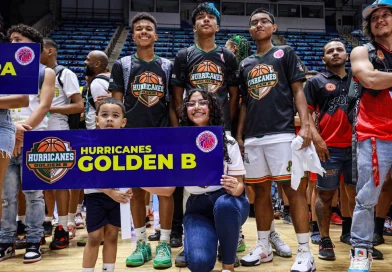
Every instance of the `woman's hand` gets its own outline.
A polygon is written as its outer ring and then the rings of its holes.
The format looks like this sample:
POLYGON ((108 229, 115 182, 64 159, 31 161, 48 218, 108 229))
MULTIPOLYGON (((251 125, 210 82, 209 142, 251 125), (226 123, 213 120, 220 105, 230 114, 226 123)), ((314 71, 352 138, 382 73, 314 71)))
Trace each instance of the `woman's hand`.
POLYGON ((110 190, 108 194, 108 196, 112 198, 115 201, 119 203, 128 203, 131 198, 132 198, 133 194, 132 190, 131 188, 124 192, 123 192, 116 190, 110 190))
POLYGON ((24 124, 15 124, 16 130, 16 139, 22 142, 23 142, 24 136, 24 132, 30 130, 32 130, 32 127, 30 125, 24 124))
POLYGON ((234 196, 240 196, 243 192, 244 188, 242 183, 235 177, 233 176, 223 175, 221 180, 221 184, 224 189, 226 189, 227 193, 234 196))

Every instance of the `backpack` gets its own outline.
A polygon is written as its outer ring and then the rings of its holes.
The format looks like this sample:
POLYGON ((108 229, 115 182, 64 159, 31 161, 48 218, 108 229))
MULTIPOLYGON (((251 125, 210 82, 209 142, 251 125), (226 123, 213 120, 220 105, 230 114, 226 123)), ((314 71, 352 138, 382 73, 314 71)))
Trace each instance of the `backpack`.
MULTIPOLYGON (((186 70, 188 59, 188 48, 184 48, 180 50, 179 50, 178 54, 177 54, 180 65, 180 79, 181 81, 185 81, 186 79, 186 70)), ((231 51, 224 47, 220 47, 224 50, 223 51, 224 60, 226 60, 230 58, 229 55, 233 54, 231 51)), ((231 74, 232 70, 231 66, 229 65, 230 66, 226 66, 226 74, 231 74)), ((230 85, 232 84, 232 80, 230 77, 228 80, 228 85, 230 85)), ((237 72, 239 72, 239 69, 237 69, 237 72)))
MULTIPOLYGON (((126 56, 120 59, 121 67, 122 65, 124 84, 124 90, 127 90, 131 73, 132 65, 132 55, 130 56, 126 56)), ((170 60, 160 57, 159 58, 161 59, 162 63, 162 67, 165 73, 166 77, 166 92, 165 99, 167 103, 170 102, 169 88, 172 69, 172 65, 170 61, 170 60)), ((125 95, 127 95, 127 92, 125 92, 125 95)))
POLYGON ((98 75, 93 78, 92 79, 90 83, 90 87, 88 87, 87 88, 86 101, 95 109, 96 109, 95 102, 92 95, 91 90, 90 88, 92 83, 95 79, 102 79, 108 82, 109 82, 110 78, 109 76, 103 75, 98 75))
MULTIPOLYGON (((73 114, 69 114, 68 116, 68 120, 69 128, 72 129, 79 129, 79 125, 80 121, 81 113, 77 113, 73 114)), ((61 78, 62 72, 67 68, 61 65, 57 65, 52 69, 55 71, 57 80, 60 86, 63 88, 63 83, 60 78, 61 78)))
MULTIPOLYGON (((363 94, 363 88, 361 84, 353 77, 351 71, 349 74, 348 82, 350 82, 348 97, 348 118, 351 124, 355 123, 354 122, 358 104, 363 94)), ((369 59, 373 64, 373 60, 377 57, 376 54, 376 50, 375 46, 371 43, 364 44, 364 46, 368 48, 368 53, 369 59)))

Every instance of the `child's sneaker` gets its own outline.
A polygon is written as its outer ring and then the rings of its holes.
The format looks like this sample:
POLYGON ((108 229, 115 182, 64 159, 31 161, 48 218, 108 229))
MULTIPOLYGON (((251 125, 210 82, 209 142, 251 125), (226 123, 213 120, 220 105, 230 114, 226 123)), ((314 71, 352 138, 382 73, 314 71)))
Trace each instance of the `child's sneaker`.
POLYGON ((69 235, 68 231, 65 231, 61 224, 55 229, 53 240, 50 244, 50 249, 55 250, 63 249, 68 247, 69 245, 69 235))
POLYGON ((372 262, 372 254, 366 249, 358 248, 354 248, 356 249, 351 249, 350 260, 350 266, 348 270, 348 272, 366 272, 370 271, 371 266, 372 262))
POLYGON ((15 244, 13 243, 0 243, 0 262, 4 260, 15 256, 15 244))
POLYGON ((28 244, 26 248, 26 252, 24 256, 23 263, 32 263, 37 262, 41 260, 41 256, 40 243, 30 243, 32 244, 28 244))
POLYGON ((167 242, 163 241, 161 242, 159 242, 156 248, 156 255, 153 262, 153 267, 156 269, 169 268, 172 266, 171 253, 171 248, 167 242))
POLYGON ((127 257, 126 262, 126 266, 129 267, 135 267, 143 265, 146 262, 150 261, 152 258, 151 248, 150 244, 146 244, 144 241, 140 240, 137 243, 136 249, 132 252, 130 256, 127 257))
POLYGON ((76 213, 75 218, 76 229, 83 229, 85 228, 85 224, 83 218, 82 213, 76 213))

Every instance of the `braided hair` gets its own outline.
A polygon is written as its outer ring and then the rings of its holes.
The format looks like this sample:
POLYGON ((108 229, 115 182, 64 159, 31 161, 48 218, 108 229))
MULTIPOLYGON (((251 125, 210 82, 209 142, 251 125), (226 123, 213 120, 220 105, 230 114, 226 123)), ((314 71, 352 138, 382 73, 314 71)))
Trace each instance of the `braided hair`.
POLYGON ((229 141, 226 136, 224 128, 223 112, 220 104, 212 93, 200 88, 196 88, 191 90, 190 90, 183 103, 182 108, 180 120, 180 126, 194 126, 194 124, 188 117, 186 104, 190 99, 194 93, 198 92, 202 95, 203 99, 208 100, 209 116, 209 126, 222 126, 223 138, 224 160, 230 164, 231 160, 228 154, 227 144, 235 145, 235 142, 229 141))
POLYGON ((237 47, 237 49, 235 53, 237 59, 237 63, 241 63, 240 62, 251 54, 250 49, 251 49, 248 41, 245 37, 238 35, 229 38, 228 42, 232 48, 235 44, 237 47))

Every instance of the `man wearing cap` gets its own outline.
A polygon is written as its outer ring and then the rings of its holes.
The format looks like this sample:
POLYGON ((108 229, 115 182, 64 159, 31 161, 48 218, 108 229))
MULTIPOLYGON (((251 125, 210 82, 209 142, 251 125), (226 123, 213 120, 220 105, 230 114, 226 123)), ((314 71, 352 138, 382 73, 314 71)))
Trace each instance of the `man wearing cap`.
POLYGON ((377 203, 384 182, 392 165, 392 72, 392 25, 392 0, 378 0, 363 10, 363 22, 364 33, 370 38, 371 42, 363 46, 356 47, 351 54, 352 73, 357 86, 355 90, 359 99, 354 121, 358 145, 358 175, 356 205, 354 210, 351 233, 352 240, 351 261, 349 272, 365 272, 370 271, 372 260, 372 254, 371 250, 374 225, 373 216, 374 207, 377 203))

